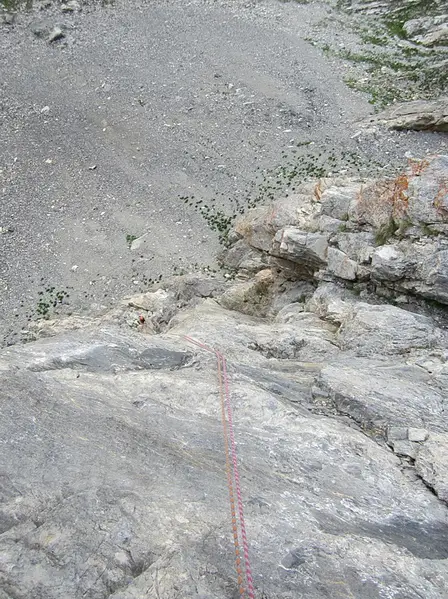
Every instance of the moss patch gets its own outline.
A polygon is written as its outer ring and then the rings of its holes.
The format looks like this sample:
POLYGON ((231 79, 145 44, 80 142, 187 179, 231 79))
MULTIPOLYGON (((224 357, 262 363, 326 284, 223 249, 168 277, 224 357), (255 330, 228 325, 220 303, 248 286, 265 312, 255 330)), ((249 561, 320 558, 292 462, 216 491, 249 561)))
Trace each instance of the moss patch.
POLYGON ((448 69, 443 67, 443 63, 448 57, 447 49, 441 46, 429 49, 414 40, 408 39, 404 23, 412 19, 435 15, 443 9, 441 3, 425 0, 416 0, 409 2, 402 0, 391 1, 391 8, 387 13, 375 15, 353 13, 350 0, 340 0, 337 4, 338 8, 347 13, 340 21, 342 27, 347 27, 359 35, 361 44, 353 49, 330 47, 327 42, 320 44, 321 49, 327 54, 349 61, 353 64, 352 72, 345 77, 346 84, 351 88, 370 94, 370 101, 378 110, 396 102, 433 98, 445 93, 448 88, 448 69))

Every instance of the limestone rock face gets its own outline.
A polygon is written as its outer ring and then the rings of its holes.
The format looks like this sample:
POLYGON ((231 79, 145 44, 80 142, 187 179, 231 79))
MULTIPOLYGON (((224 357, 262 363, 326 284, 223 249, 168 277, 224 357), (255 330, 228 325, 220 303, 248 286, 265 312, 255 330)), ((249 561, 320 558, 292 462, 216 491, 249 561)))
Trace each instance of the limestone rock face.
MULTIPOLYGON (((375 117, 375 121, 383 123, 391 129, 402 130, 425 130, 445 132, 448 131, 448 98, 443 97, 435 100, 418 100, 400 103, 388 108, 375 117)), ((428 46, 436 42, 436 39, 448 38, 448 27, 444 28, 425 37, 428 46)))
POLYGON ((248 212, 237 224, 236 243, 223 254, 233 276, 189 275, 174 277, 98 316, 45 322, 30 333, 31 342, 0 351, 0 599, 142 599, 229 599, 238 595, 229 509, 217 368, 214 354, 192 343, 192 339, 226 355, 247 533, 257 598, 284 599, 335 597, 446 599, 448 587, 448 448, 447 229, 443 181, 448 169, 446 157, 435 157, 388 181, 323 180, 306 183, 293 198, 248 212))
MULTIPOLYGON (((125 599, 141 597, 232 597, 236 590, 215 362, 213 356, 186 341, 185 334, 222 350, 228 358, 249 543, 257 593, 270 598, 307 596, 317 599, 334 591, 334 580, 341 580, 352 595, 378 597, 386 592, 403 596, 443 599, 448 571, 448 518, 446 488, 446 377, 442 360, 437 376, 407 362, 403 355, 360 357, 373 351, 372 340, 360 334, 355 348, 339 349, 337 327, 310 312, 290 313, 287 322, 262 320, 220 307, 214 299, 203 299, 194 307, 178 313, 163 336, 105 324, 10 348, 0 353, 1 405, 1 586, 4 597, 85 597, 125 599), (403 468, 402 460, 415 453, 416 470, 403 468), (439 499, 421 482, 420 477, 438 493, 439 499), (358 352, 364 342, 368 351, 358 352)), ((413 353, 431 355, 434 350, 421 348, 413 353)))
POLYGON ((440 499, 448 503, 448 435, 446 434, 432 434, 429 439, 424 439, 425 443, 418 452, 416 458, 416 470, 425 482, 430 486, 434 488, 440 499))
POLYGON ((238 252, 242 251, 242 245, 262 251, 264 264, 277 264, 274 259, 281 258, 287 261, 297 276, 317 280, 334 280, 361 284, 361 288, 369 285, 384 286, 394 297, 406 293, 447 304, 448 299, 448 157, 442 155, 419 161, 411 161, 408 168, 394 179, 370 181, 360 181, 352 179, 325 179, 303 187, 302 192, 291 198, 289 212, 284 209, 282 219, 276 219, 276 205, 259 207, 249 212, 235 225, 241 236, 238 252), (284 219, 290 214, 290 222, 284 219))

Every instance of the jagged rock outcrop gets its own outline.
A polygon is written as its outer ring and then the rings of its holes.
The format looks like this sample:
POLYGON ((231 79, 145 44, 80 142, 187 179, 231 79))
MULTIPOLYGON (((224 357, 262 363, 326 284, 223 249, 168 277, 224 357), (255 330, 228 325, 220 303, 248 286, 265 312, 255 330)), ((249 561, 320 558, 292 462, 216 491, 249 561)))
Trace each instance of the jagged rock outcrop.
POLYGON ((444 304, 448 304, 448 156, 437 156, 423 161, 412 161, 407 171, 393 179, 366 182, 348 179, 323 180, 303 185, 296 194, 288 198, 289 212, 283 210, 282 201, 249 211, 236 224, 236 231, 245 242, 249 252, 260 250, 270 255, 277 266, 277 258, 286 259, 297 275, 316 280, 336 280, 348 282, 361 294, 371 289, 396 298, 403 294, 430 299, 444 304))
POLYGON ((406 21, 403 26, 403 28, 408 37, 426 46, 445 45, 448 43, 448 14, 441 14, 434 16, 424 16, 406 21))
POLYGON ((30 333, 36 340, 0 351, 0 498, 0 598, 90 599, 175 598, 229 599, 238 595, 234 570, 215 359, 188 341, 187 335, 219 350, 227 356, 256 596, 271 599, 323 598, 340 595, 367 598, 444 599, 448 577, 448 407, 448 339, 442 316, 447 299, 443 281, 446 251, 445 197, 442 192, 448 159, 440 156, 411 166, 410 172, 392 181, 325 180, 304 184, 296 196, 246 214, 235 226, 240 238, 225 254, 237 278, 188 275, 162 282, 150 292, 129 298, 101 317, 43 323, 30 333), (426 301, 429 296, 440 302, 439 311, 426 301))

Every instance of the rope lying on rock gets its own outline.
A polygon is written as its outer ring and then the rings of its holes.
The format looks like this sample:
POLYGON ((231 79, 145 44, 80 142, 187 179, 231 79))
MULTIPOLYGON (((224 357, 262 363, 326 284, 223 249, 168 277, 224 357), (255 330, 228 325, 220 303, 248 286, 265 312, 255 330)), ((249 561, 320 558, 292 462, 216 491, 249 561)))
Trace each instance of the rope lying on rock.
POLYGON ((232 527, 235 551, 235 561, 239 591, 241 598, 255 599, 255 595, 252 576, 244 514, 236 447, 233 422, 233 412, 231 404, 230 387, 227 370, 227 363, 223 354, 190 337, 184 336, 189 342, 215 355, 217 360, 218 380, 221 403, 221 415, 223 428, 227 478, 231 511, 232 527), (245 573, 242 566, 239 537, 242 541, 245 573), (240 533, 238 529, 237 510, 238 514, 240 533), (236 498, 237 509, 235 505, 235 490, 236 498), (246 584, 244 587, 244 579, 246 584))

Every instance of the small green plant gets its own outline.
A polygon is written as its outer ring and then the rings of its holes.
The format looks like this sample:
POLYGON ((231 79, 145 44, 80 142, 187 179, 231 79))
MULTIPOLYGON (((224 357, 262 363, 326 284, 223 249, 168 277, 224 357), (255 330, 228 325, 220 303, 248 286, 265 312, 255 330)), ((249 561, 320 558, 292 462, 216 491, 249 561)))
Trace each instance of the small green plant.
POLYGON ((404 28, 404 21, 402 20, 392 18, 388 18, 385 22, 388 30, 391 35, 396 36, 401 39, 407 39, 407 34, 404 28))
POLYGON ((402 239, 405 235, 407 230, 412 226, 412 222, 409 217, 404 217, 404 218, 400 220, 397 224, 396 236, 402 239))
POLYGON ((138 236, 129 234, 126 234, 126 242, 129 247, 131 247, 132 243, 138 238, 138 236))
POLYGON ((57 291, 55 287, 48 287, 43 291, 39 291, 38 294, 39 298, 36 307, 35 313, 38 318, 49 318, 52 311, 54 311, 57 307, 70 297, 67 290, 59 290, 57 291))
POLYGON ((236 214, 228 215, 223 211, 217 208, 206 206, 201 206, 200 213, 203 217, 212 231, 218 232, 218 237, 221 244, 227 247, 228 243, 228 236, 231 228, 236 218, 236 214))
POLYGON ((13 12, 20 10, 28 10, 32 9, 33 4, 33 0, 1 0, 0 6, 4 6, 6 10, 13 12))
POLYGON ((421 225, 421 230, 424 236, 432 237, 440 235, 440 232, 433 228, 429 225, 428 224, 425 224, 421 225))
POLYGON ((361 31, 363 32, 360 32, 361 39, 366 43, 373 45, 380 46, 386 46, 388 42, 388 38, 384 36, 374 34, 374 33, 367 32, 361 31))
POLYGON ((386 244, 389 239, 395 234, 399 227, 393 218, 390 218, 388 222, 380 226, 377 230, 375 234, 375 242, 377 246, 386 244))

